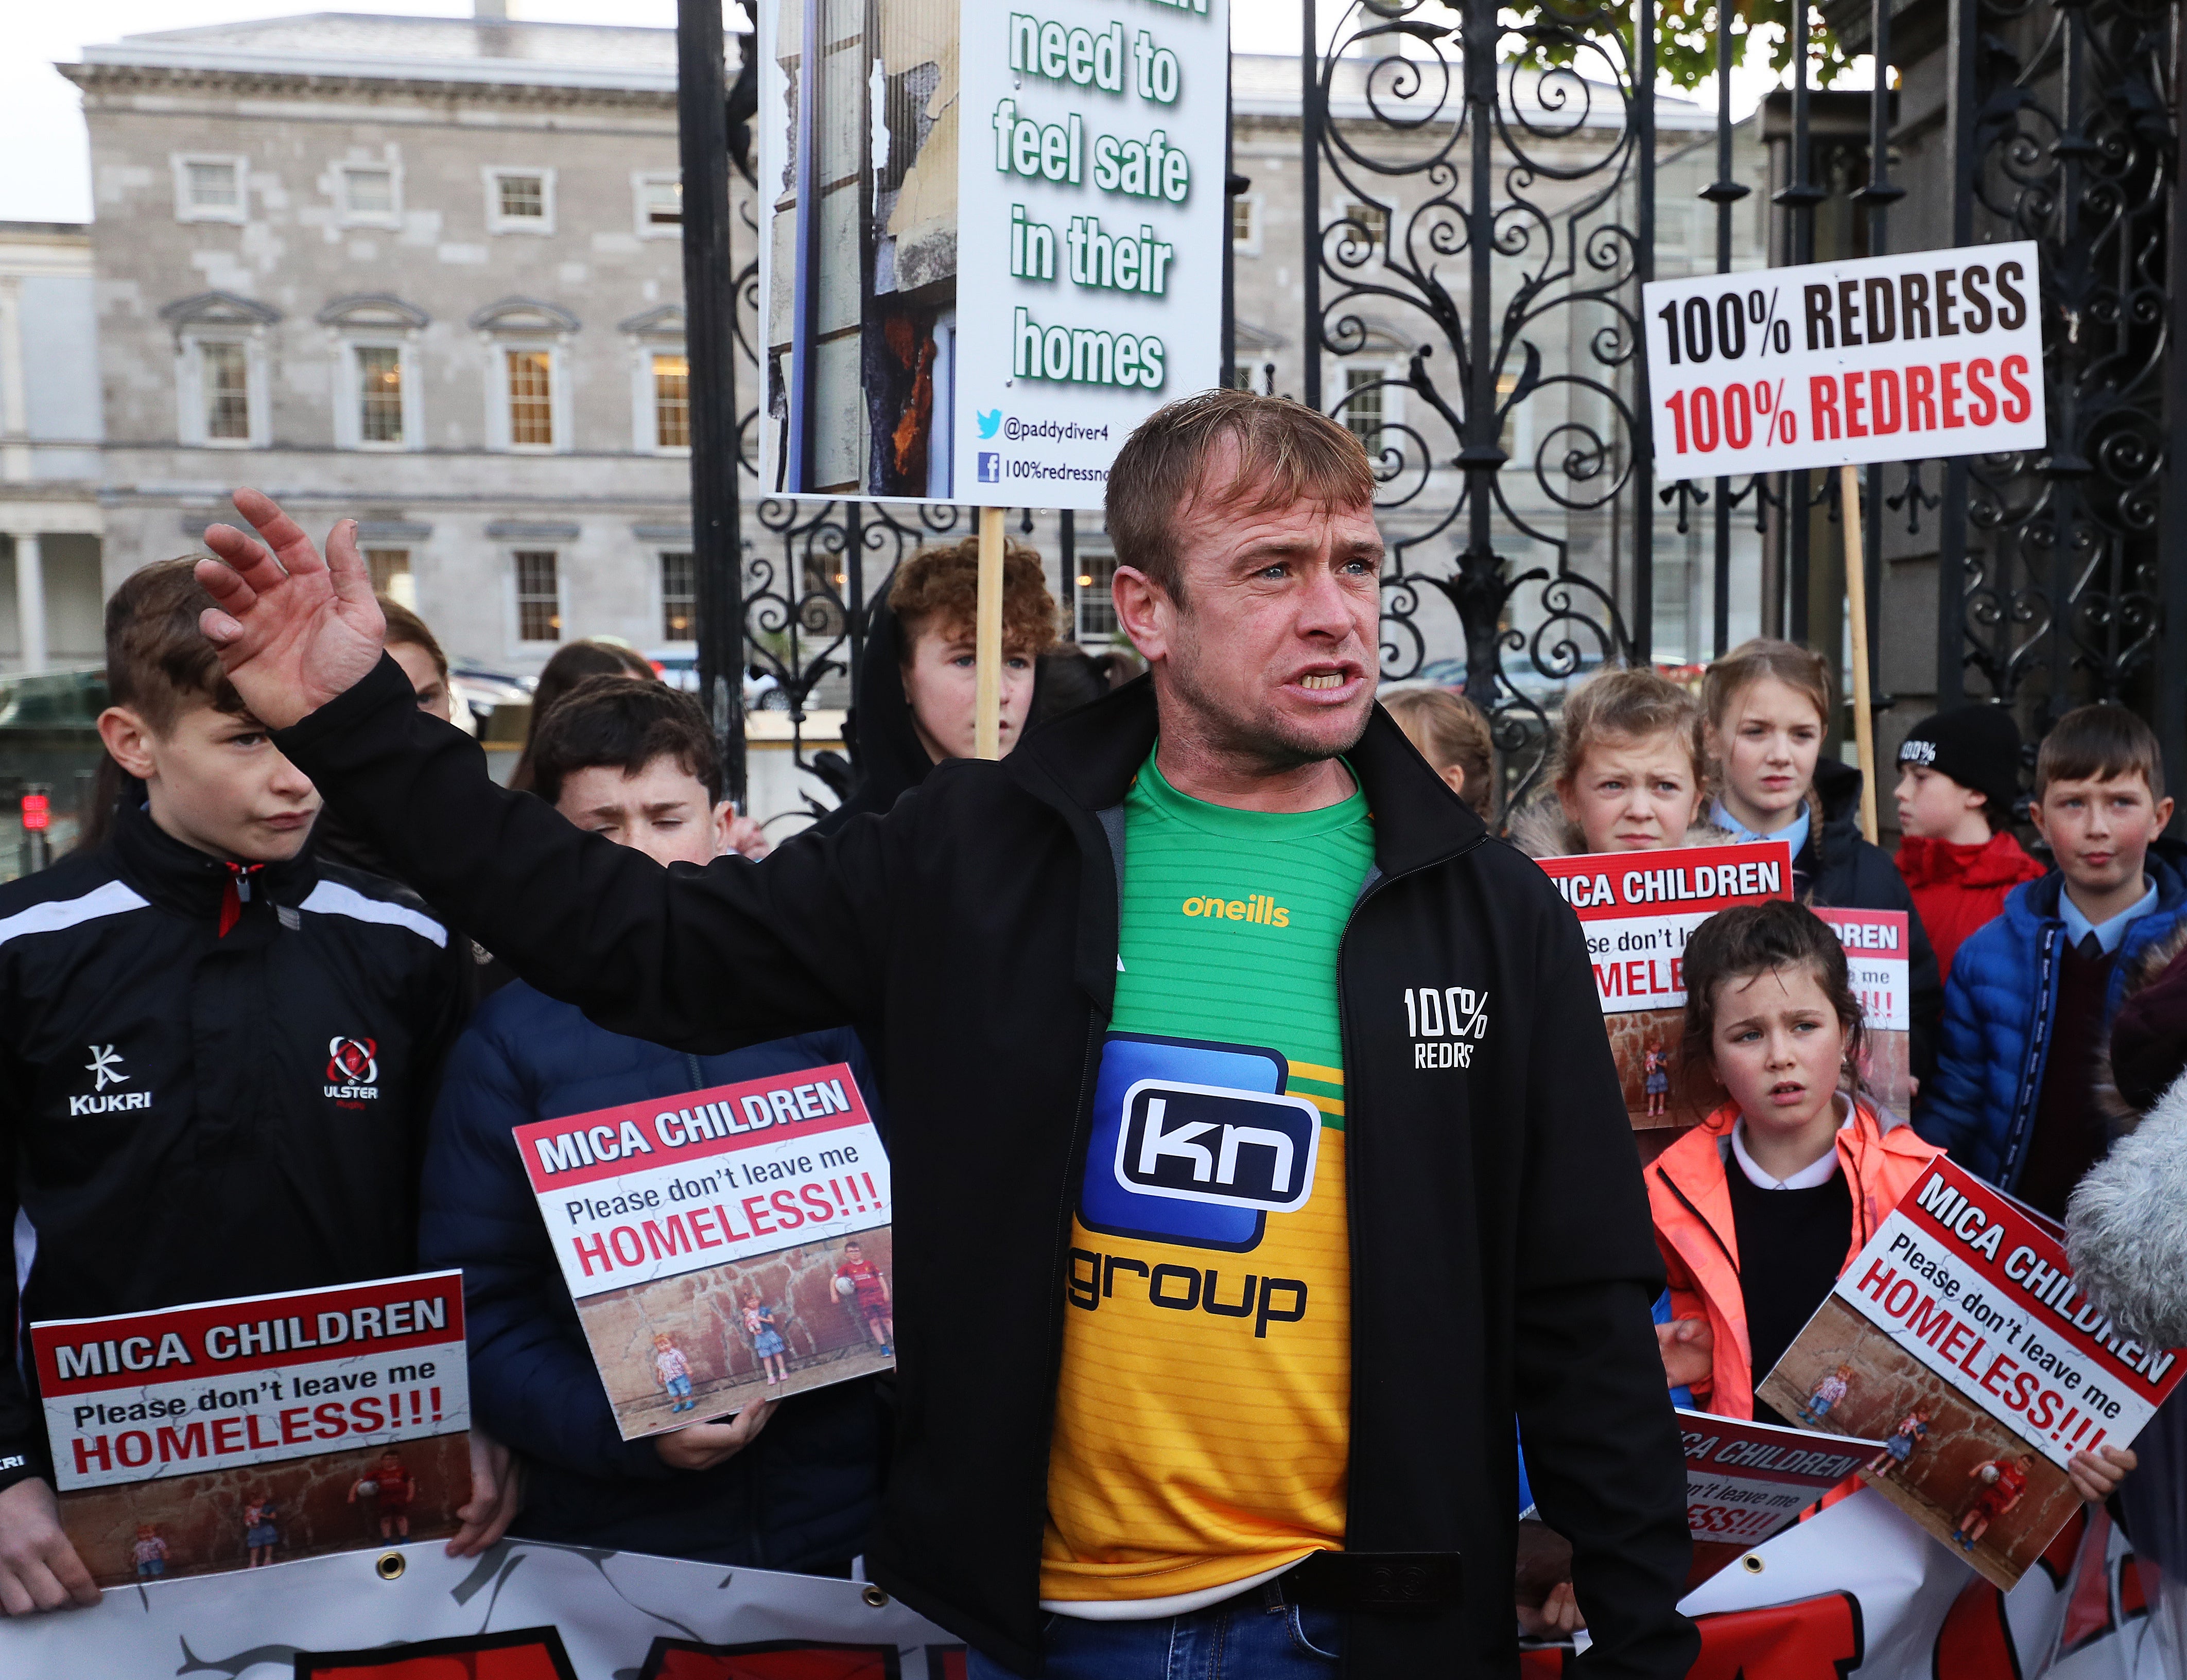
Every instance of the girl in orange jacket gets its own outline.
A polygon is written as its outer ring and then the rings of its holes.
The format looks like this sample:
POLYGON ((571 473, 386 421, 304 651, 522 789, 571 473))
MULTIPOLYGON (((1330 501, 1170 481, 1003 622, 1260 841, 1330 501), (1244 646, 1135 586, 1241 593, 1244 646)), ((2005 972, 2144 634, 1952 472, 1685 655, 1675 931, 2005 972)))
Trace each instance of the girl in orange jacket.
MULTIPOLYGON (((1844 951, 1832 930, 1803 906, 1781 900, 1723 912, 1694 931, 1684 957, 1687 1002, 1682 1064, 1689 1084, 1707 1075, 1727 1098, 1646 1170, 1657 1241, 1668 1272, 1673 1322, 1657 1327, 1669 1385, 1689 1387, 1701 1408, 1722 1415, 1789 1423, 1753 1398, 1756 1378, 1773 1367, 1937 1150, 1903 1126, 1884 1132, 1873 1110, 1840 1092, 1841 1076, 1858 1064, 1863 1014, 1849 984, 1844 951)), ((2103 1458, 2077 1454, 2070 1474, 2084 1498, 2103 1500, 2135 1463, 2133 1452, 2105 1447, 2103 1458)))

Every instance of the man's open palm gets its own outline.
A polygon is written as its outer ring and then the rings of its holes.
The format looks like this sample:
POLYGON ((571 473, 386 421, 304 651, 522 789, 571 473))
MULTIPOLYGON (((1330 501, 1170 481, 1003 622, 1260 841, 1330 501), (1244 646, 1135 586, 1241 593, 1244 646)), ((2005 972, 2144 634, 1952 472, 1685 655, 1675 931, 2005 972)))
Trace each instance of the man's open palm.
POLYGON ((263 542, 224 524, 208 527, 205 543, 220 559, 199 562, 195 574, 219 605, 201 615, 201 628, 217 649, 226 672, 255 716, 273 728, 290 726, 368 675, 379 659, 385 627, 357 539, 354 520, 339 520, 329 534, 323 561, 303 530, 270 498, 251 489, 239 489, 233 503, 263 542))

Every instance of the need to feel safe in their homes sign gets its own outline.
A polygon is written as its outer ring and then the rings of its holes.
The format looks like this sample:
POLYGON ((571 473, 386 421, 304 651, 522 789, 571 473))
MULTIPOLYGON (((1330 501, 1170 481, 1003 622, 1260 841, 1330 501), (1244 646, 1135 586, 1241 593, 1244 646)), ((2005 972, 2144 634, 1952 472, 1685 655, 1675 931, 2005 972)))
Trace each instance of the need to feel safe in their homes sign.
POLYGON ((759 21, 762 484, 769 493, 1099 508, 1112 458, 1135 425, 1158 406, 1218 382, 1223 248, 1228 0, 875 0, 854 8, 823 0, 760 0, 759 21))

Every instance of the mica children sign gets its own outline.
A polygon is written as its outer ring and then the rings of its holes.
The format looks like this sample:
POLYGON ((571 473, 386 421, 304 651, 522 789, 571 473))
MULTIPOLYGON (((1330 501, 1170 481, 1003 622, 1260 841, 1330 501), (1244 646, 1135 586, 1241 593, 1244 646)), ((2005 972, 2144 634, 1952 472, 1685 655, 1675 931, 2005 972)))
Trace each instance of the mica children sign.
POLYGON ((1848 983, 1863 1009, 1863 1051, 1860 1071, 1864 1097, 1886 1111, 1885 1127, 1909 1116, 1914 1092, 1910 1065, 1910 936, 1907 912, 1846 909, 1817 905, 1813 912, 1837 934, 1847 956, 1848 983))
POLYGON ((890 1368, 893 1363, 890 1172, 887 1156, 849 1067, 840 1064, 520 1126, 514 1138, 624 1438, 633 1438, 734 1412, 754 1399, 773 1398, 890 1368))
POLYGON ((1064 9, 1032 0, 880 0, 851 13, 816 0, 762 0, 759 8, 761 297, 765 388, 760 422, 762 480, 777 493, 1099 508, 1112 456, 1139 420, 1161 404, 1218 380, 1222 262, 1228 233, 1225 179, 1228 0, 1078 0, 1064 9))
POLYGON ((2009 1591, 2080 1505, 2066 1470, 2075 1452, 2130 1443, 2181 1378, 2178 1351, 2146 1347, 2122 1334, 2076 1285, 2056 1227, 1940 1155, 1879 1228, 1757 1393, 1785 1416, 1812 1411, 1817 1395, 1834 1396, 1817 1426, 1885 1441, 1864 1473, 1869 1482, 1996 1585, 2009 1591))
POLYGON ((31 1342, 64 1527, 101 1585, 261 1565, 290 1558, 454 1531, 454 1510, 469 1499, 469 1400, 460 1273, 450 1272, 31 1327, 31 1342))
POLYGON ((2042 449, 2046 441, 2036 244, 2023 241, 1651 283, 1643 288, 1656 471, 1663 482, 1779 470, 2042 449))
POLYGON ((1671 1098, 1673 1063, 1683 1029, 1684 948, 1694 929, 1723 908, 1791 896, 1791 852, 1783 840, 1643 851, 1586 854, 1538 860, 1579 918, 1633 1125, 1639 1130, 1667 1132, 1691 1120, 1675 1112, 1671 1098))
POLYGON ((1689 1525, 1695 1554, 1688 1590, 1794 1522, 1802 1510, 1856 1472, 1881 1444, 1681 1409, 1678 1412, 1688 1478, 1689 1525))

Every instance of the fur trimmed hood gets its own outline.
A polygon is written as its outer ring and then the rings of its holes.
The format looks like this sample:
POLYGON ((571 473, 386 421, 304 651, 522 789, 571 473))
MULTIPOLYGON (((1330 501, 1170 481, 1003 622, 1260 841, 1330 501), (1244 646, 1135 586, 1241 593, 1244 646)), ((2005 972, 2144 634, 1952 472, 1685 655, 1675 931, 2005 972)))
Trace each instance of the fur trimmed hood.
POLYGON ((2111 1315, 2121 1330, 2156 1348, 2187 1346, 2187 1223, 2179 1215, 2187 1200, 2187 1076, 2182 1076, 2073 1190, 2067 1208, 2066 1241, 2075 1280, 2111 1315))
MULTIPOLYGON (((1532 800, 1510 819, 1507 826, 1508 840, 1526 855, 1537 859, 1583 855, 1589 851, 1578 825, 1567 818, 1553 790, 1532 800)), ((1731 834, 1703 819, 1689 828, 1679 844, 1684 846, 1703 846, 1732 843, 1731 834)))
MULTIPOLYGON (((2095 1058, 2094 1100, 2114 1138, 2134 1131, 2142 1120, 2141 1113, 2119 1092, 2112 1065, 2111 1033, 2104 1033, 2095 1058)), ((2136 956, 2120 996, 2122 1003, 2151 984, 2187 947, 2187 919, 2136 956)), ((2177 1084, 2165 1096, 2163 1102, 2187 1104, 2177 1084)))

